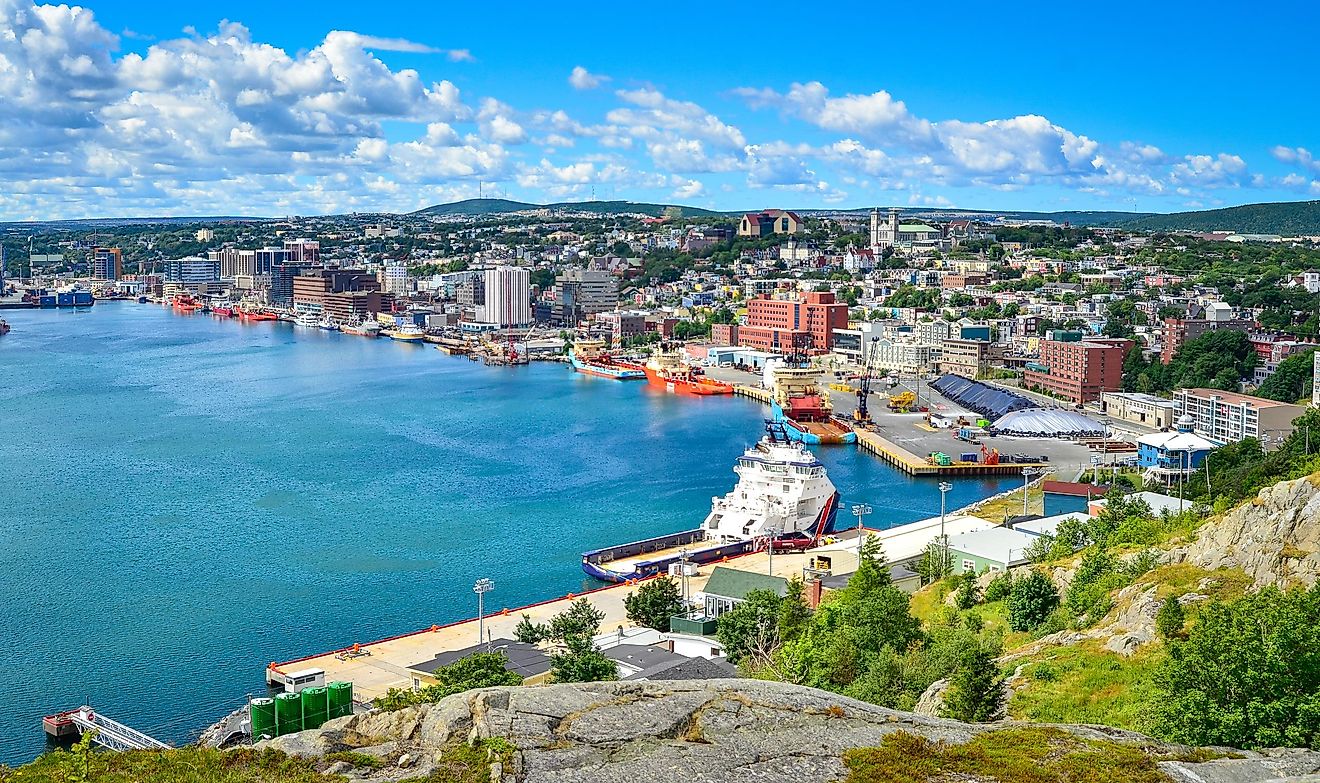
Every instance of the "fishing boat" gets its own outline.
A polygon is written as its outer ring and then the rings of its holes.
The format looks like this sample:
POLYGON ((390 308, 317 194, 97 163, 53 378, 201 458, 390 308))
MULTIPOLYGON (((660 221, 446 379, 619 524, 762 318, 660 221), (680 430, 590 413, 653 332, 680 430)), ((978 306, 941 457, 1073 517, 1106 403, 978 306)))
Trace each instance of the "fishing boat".
POLYGON ((317 325, 321 330, 330 331, 339 331, 339 326, 335 322, 327 318, 322 318, 317 325))
POLYGON ((734 471, 738 476, 737 484, 729 494, 713 498, 710 512, 699 528, 583 553, 582 568, 589 576, 609 582, 621 582, 667 573, 670 565, 682 563, 708 563, 771 546, 781 539, 813 543, 834 530, 839 495, 824 466, 804 445, 790 439, 781 423, 769 421, 763 438, 738 458, 734 471))
POLYGON ((797 366, 775 362, 766 367, 766 376, 772 391, 771 405, 773 418, 783 424, 790 439, 813 445, 856 443, 856 433, 851 426, 834 418, 832 404, 827 393, 820 388, 817 381, 819 370, 804 364, 797 366))
POLYGON ((343 333, 351 335, 373 338, 378 337, 382 332, 382 327, 378 322, 370 320, 365 320, 355 324, 345 325, 340 329, 343 333))
POLYGON ((619 380, 640 380, 646 378, 645 368, 640 365, 616 359, 604 349, 604 342, 600 340, 580 340, 575 342, 569 353, 570 364, 575 371, 594 376, 619 380))
POLYGON ((727 395, 733 393, 733 385, 707 377, 700 368, 693 367, 684 363, 680 354, 676 352, 661 351, 648 360, 644 366, 644 371, 649 384, 661 388, 672 393, 704 396, 713 395, 727 395))
POLYGON ((391 330, 386 330, 382 333, 390 339, 407 342, 422 342, 425 335, 424 329, 414 324, 406 324, 391 330))

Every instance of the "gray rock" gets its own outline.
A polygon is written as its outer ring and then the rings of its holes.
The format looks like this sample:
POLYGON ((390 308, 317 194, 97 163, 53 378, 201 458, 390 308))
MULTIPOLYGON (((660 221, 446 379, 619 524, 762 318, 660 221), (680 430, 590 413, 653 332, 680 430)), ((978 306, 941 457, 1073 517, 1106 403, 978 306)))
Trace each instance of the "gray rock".
POLYGON ((285 735, 256 743, 255 747, 260 748, 269 747, 292 756, 308 758, 324 756, 343 747, 337 734, 320 730, 310 730, 285 735))
POLYGON ((1320 489, 1315 476, 1279 483, 1261 490, 1255 499, 1241 505, 1197 530, 1196 540, 1185 547, 1185 560, 1208 570, 1220 568, 1240 568, 1251 577, 1256 588, 1272 585, 1285 587, 1291 584, 1312 585, 1320 578, 1320 489))

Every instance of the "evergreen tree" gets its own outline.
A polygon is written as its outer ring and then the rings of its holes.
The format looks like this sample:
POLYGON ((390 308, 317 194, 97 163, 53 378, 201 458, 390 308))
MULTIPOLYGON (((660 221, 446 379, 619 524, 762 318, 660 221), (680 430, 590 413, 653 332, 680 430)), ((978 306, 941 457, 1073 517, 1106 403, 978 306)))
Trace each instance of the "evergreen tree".
POLYGON ((1005 693, 1004 681, 992 657, 985 650, 975 649, 965 655, 950 679, 942 711, 945 716, 965 722, 987 722, 999 718, 1005 693))
POLYGON ((1157 631, 1161 637, 1167 640, 1172 639, 1180 635, 1185 623, 1185 614, 1181 604, 1175 596, 1169 596, 1157 612, 1155 619, 1157 631))
POLYGON ((624 603, 628 618, 637 624, 664 632, 670 631, 670 618, 681 613, 684 607, 678 585, 673 578, 666 576, 645 581, 636 592, 625 597, 624 603))
POLYGON ((1026 578, 1015 579, 1008 598, 1009 620, 1010 627, 1016 631, 1029 631, 1040 625, 1059 604, 1059 594, 1049 578, 1040 572, 1033 570, 1026 578))

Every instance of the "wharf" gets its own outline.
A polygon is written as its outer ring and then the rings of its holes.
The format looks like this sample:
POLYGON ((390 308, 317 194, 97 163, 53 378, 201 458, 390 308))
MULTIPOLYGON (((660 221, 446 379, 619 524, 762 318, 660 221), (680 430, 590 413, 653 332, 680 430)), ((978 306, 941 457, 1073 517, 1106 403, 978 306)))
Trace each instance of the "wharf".
POLYGON ((734 396, 741 396, 756 400, 765 404, 770 404, 772 401, 772 395, 771 391, 757 387, 745 385, 734 385, 734 396))
POLYGON ((872 431, 858 428, 856 432, 859 448, 878 457, 889 464, 912 476, 1020 475, 1023 468, 1050 468, 1049 463, 1035 462, 1002 462, 992 465, 979 462, 956 462, 947 466, 936 465, 872 431))

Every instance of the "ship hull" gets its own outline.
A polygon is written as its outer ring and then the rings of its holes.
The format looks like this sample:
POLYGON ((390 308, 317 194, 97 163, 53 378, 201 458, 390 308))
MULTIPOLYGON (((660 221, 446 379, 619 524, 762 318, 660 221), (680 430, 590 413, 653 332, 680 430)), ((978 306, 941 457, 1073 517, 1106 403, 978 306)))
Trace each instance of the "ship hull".
POLYGON ((732 394, 734 388, 730 385, 712 381, 705 383, 681 379, 668 378, 648 366, 644 371, 649 384, 658 388, 662 388, 671 393, 701 396, 715 396, 732 394))
POLYGON ((783 424, 790 439, 807 444, 818 445, 850 444, 856 442, 856 432, 832 419, 826 419, 819 421, 802 421, 790 419, 778 404, 774 403, 772 407, 774 420, 783 424))
POLYGON ((584 362, 574 354, 570 353, 570 363, 575 371, 598 377, 616 380, 641 380, 646 378, 646 374, 643 369, 627 365, 607 365, 584 362))

